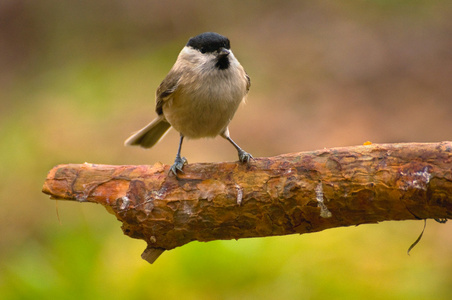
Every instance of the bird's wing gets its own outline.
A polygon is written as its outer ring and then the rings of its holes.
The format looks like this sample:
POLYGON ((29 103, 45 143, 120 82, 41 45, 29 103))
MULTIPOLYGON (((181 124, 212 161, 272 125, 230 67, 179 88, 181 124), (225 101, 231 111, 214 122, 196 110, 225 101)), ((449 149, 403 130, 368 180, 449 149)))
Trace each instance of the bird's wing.
POLYGON ((172 69, 161 83, 158 88, 156 92, 156 105, 155 110, 159 116, 163 114, 163 105, 171 96, 176 90, 178 86, 178 83, 181 77, 182 72, 172 69))
POLYGON ((248 92, 250 88, 251 84, 251 80, 248 74, 245 72, 245 77, 247 81, 246 90, 248 92))

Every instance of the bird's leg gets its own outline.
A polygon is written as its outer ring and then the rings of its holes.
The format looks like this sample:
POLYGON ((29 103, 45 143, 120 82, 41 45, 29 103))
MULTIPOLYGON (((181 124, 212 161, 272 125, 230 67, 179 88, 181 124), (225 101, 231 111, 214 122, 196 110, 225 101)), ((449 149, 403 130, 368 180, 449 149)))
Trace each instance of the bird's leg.
POLYGON ((240 162, 249 162, 251 158, 252 160, 253 158, 253 156, 249 153, 246 152, 242 149, 227 135, 228 136, 222 136, 225 138, 237 149, 240 162))
POLYGON ((180 171, 178 172, 184 173, 182 169, 183 169, 183 167, 187 162, 186 158, 180 156, 182 144, 184 136, 181 133, 180 138, 179 146, 178 151, 175 160, 174 164, 171 166, 170 171, 171 172, 175 175, 177 176, 177 172, 180 171))

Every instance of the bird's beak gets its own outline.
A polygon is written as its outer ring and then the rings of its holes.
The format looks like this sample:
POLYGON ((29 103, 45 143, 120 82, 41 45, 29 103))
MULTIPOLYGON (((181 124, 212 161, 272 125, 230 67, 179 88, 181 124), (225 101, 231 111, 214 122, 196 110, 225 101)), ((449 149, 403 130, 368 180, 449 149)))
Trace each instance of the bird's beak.
POLYGON ((225 57, 229 55, 230 53, 230 51, 224 48, 220 48, 218 51, 218 56, 223 57, 225 57))

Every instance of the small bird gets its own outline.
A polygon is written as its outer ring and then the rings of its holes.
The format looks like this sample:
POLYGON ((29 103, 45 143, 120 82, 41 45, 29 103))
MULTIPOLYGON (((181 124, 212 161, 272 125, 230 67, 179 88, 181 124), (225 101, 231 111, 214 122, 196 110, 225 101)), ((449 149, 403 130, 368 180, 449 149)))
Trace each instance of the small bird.
POLYGON ((237 149, 240 162, 249 162, 253 157, 238 146, 231 138, 229 134, 228 126, 240 104, 244 99, 250 87, 250 78, 232 52, 229 39, 217 33, 211 32, 205 32, 190 39, 180 53, 174 65, 159 86, 156 92, 156 105, 155 110, 158 116, 146 126, 134 134, 125 141, 125 145, 138 145, 145 148, 149 148, 155 145, 165 134, 171 126, 181 134, 175 162, 169 170, 177 176, 177 172, 183 173, 183 167, 187 162, 186 158, 181 156, 181 148, 184 137, 191 139, 220 136, 226 139, 237 149))

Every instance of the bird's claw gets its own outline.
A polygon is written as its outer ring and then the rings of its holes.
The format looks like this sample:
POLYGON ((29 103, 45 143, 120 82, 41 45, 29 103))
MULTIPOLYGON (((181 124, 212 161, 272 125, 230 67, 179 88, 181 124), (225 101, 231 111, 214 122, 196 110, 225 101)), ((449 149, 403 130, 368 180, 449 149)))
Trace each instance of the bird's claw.
POLYGON ((178 171, 180 173, 184 173, 183 168, 184 165, 187 164, 187 161, 185 157, 176 157, 174 164, 171 166, 170 171, 171 172, 176 176, 178 175, 178 171))
POLYGON ((239 153, 238 154, 240 162, 244 162, 249 163, 252 158, 253 160, 253 156, 249 153, 246 152, 242 150, 241 150, 237 152, 239 153))

